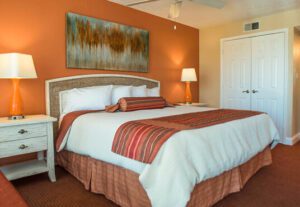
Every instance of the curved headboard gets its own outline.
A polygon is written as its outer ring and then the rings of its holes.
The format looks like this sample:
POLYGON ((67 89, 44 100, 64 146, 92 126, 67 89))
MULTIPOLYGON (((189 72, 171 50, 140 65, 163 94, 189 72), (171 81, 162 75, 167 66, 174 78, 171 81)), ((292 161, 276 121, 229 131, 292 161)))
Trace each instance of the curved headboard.
MULTIPOLYGON (((59 92, 75 88, 80 88, 93 86, 110 85, 131 85, 136 86, 145 85, 149 88, 160 87, 160 83, 159 81, 142 77, 129 75, 107 74, 92 74, 94 75, 89 75, 73 76, 55 79, 47 80, 46 83, 46 105, 47 115, 57 118, 61 117, 60 116, 60 107, 59 92)), ((54 126, 54 133, 57 129, 57 122, 54 126)))

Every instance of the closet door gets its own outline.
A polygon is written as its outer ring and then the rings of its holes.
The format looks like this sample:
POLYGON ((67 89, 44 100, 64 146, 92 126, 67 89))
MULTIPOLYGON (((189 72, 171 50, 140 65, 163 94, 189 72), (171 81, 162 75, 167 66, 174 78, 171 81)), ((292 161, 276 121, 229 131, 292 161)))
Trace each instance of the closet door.
POLYGON ((251 87, 251 38, 246 38, 242 39, 224 42, 223 47, 223 56, 222 79, 222 108, 245 109, 251 109, 251 95, 250 91, 251 87))
POLYGON ((270 115, 280 131, 281 137, 283 137, 284 121, 284 80, 285 76, 284 67, 284 56, 285 58, 284 50, 284 34, 282 33, 275 34, 262 36, 252 38, 252 67, 251 96, 252 97, 251 102, 252 110, 265 112, 270 115))

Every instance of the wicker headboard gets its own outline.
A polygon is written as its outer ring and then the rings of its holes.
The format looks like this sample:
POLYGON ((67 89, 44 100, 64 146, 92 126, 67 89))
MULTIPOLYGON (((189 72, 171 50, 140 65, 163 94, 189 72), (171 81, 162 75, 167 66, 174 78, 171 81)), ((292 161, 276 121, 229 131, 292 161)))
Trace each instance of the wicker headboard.
MULTIPOLYGON (((59 92, 62 91, 71 89, 76 88, 80 88, 93 86, 108 85, 131 85, 136 86, 145 85, 149 88, 159 87, 160 83, 159 81, 142 77, 127 75, 105 74, 93 74, 95 75, 90 75, 74 76, 68 77, 49 80, 46 81, 46 106, 47 114, 53 117, 58 118, 60 117, 60 107, 59 92)), ((56 133, 58 124, 55 122, 54 129, 54 133, 56 133)))

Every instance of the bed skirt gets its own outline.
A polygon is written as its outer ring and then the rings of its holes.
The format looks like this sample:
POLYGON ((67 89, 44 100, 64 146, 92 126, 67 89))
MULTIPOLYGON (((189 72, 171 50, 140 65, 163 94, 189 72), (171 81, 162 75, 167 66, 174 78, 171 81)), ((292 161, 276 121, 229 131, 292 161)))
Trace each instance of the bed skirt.
MULTIPOLYGON (((85 156, 67 151, 63 151, 57 154, 57 163, 82 182, 86 189, 94 193, 103 194, 106 198, 123 207, 147 207, 151 206, 150 201, 138 178, 138 174, 130 170, 85 156)), ((269 147, 259 153, 247 162, 220 175, 197 184, 192 192, 188 207, 204 207, 211 206, 216 203, 229 194, 240 191, 248 180, 261 168, 272 163, 271 151, 269 147)))

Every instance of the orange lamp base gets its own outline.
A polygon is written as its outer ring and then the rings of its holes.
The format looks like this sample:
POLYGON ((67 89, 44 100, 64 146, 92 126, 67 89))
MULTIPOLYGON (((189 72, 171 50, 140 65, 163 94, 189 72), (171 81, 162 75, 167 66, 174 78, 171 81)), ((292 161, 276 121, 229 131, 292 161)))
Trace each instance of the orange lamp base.
POLYGON ((186 82, 186 87, 185 96, 185 100, 186 104, 191 104, 192 102, 192 97, 190 85, 190 82, 186 82))
POLYGON ((10 115, 9 119, 15 120, 19 119, 23 119, 24 118, 23 114, 22 101, 20 91, 20 79, 12 79, 13 87, 13 93, 11 101, 10 110, 10 115))

